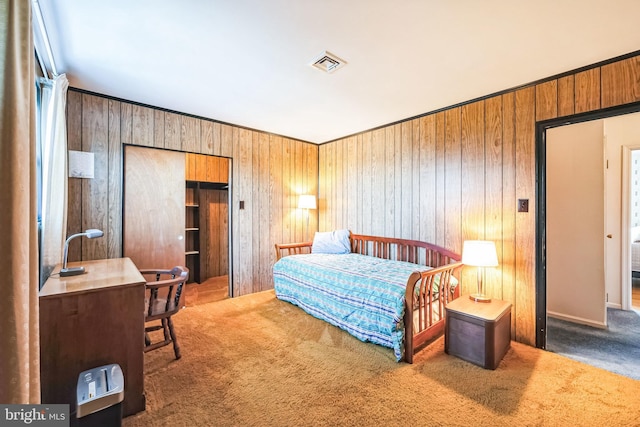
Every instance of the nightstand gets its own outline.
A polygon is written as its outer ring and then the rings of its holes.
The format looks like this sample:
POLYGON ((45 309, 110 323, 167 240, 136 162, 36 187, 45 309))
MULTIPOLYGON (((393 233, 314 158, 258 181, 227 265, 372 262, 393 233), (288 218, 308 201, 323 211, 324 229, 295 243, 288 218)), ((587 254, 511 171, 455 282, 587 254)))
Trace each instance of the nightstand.
POLYGON ((445 340, 445 353, 459 357, 486 369, 496 369, 505 354, 510 346, 511 332, 511 303, 500 300, 493 300, 489 303, 472 301, 466 296, 462 296, 449 303, 446 307, 445 340))

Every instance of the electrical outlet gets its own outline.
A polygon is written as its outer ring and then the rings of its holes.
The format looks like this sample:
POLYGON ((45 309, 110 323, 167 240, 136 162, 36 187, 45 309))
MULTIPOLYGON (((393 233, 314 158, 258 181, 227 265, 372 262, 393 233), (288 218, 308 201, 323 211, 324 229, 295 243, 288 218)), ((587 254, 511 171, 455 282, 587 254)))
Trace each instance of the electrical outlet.
POLYGON ((518 199, 518 203, 517 210, 519 212, 528 212, 529 210, 529 199, 518 199))

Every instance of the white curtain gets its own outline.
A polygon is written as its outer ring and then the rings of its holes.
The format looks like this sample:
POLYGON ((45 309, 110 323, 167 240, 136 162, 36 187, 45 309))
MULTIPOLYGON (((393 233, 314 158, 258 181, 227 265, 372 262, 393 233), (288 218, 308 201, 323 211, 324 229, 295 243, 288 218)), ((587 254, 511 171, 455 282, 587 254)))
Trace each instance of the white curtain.
POLYGON ((41 258, 42 262, 41 281, 46 279, 55 265, 62 262, 62 255, 65 238, 67 218, 67 152, 66 119, 65 111, 68 83, 67 77, 63 73, 52 80, 40 79, 41 91, 40 136, 42 169, 41 246, 41 258))

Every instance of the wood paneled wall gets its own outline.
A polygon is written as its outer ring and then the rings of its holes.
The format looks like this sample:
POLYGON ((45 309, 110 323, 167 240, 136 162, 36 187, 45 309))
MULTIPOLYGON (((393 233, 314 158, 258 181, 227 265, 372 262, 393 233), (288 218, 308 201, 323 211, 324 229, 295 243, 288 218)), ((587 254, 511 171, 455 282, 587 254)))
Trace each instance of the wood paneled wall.
MULTIPOLYGON (((302 194, 317 194, 318 146, 265 133, 86 93, 71 89, 68 93, 67 111, 68 149, 93 152, 95 157, 95 179, 69 178, 68 234, 75 233, 90 228, 101 228, 106 235, 99 239, 73 239, 69 249, 69 260, 84 260, 122 257, 122 215, 123 185, 122 178, 123 144, 128 144, 227 157, 232 159, 232 207, 233 295, 237 296, 273 288, 271 268, 275 260, 274 243, 305 240, 308 232, 306 216, 302 210, 297 209, 297 195, 302 194), (244 201, 244 210, 239 209, 239 201, 244 201)), ((313 232, 317 227, 317 216, 312 213, 308 227, 313 232)))
MULTIPOLYGON (((232 198, 233 292, 235 296, 272 288, 273 243, 308 240, 314 231, 347 228, 359 233, 418 239, 436 243, 460 252, 465 239, 489 239, 497 242, 501 266, 486 279, 489 295, 513 302, 512 335, 518 341, 535 345, 535 122, 640 101, 640 56, 593 68, 569 75, 340 140, 319 147, 291 139, 72 90, 68 94, 68 149, 95 152, 95 179, 69 179, 68 233, 99 227, 106 232, 102 239, 74 239, 70 245, 69 260, 119 257, 122 253, 122 143, 228 157, 232 159, 232 198), (319 211, 311 211, 308 229, 304 212, 296 209, 298 194, 319 192, 319 211), (516 213, 516 203, 519 198, 529 199, 529 213, 516 213), (245 201, 245 209, 239 210, 239 201, 245 201)), ((468 293, 475 285, 475 271, 463 271, 463 290, 468 293)))
MULTIPOLYGON (((513 304, 512 335, 518 341, 535 346, 535 178, 535 123, 539 121, 640 101, 640 56, 596 67, 464 105, 321 145, 319 152, 319 227, 321 231, 345 227, 359 233, 416 239, 435 243, 460 252, 465 239, 488 239, 496 242, 501 265, 486 278, 487 291, 491 296, 509 301, 513 304), (529 213, 516 213, 517 199, 529 199, 529 213)), ((463 271, 463 292, 471 292, 476 285, 475 271, 466 267, 463 271)))

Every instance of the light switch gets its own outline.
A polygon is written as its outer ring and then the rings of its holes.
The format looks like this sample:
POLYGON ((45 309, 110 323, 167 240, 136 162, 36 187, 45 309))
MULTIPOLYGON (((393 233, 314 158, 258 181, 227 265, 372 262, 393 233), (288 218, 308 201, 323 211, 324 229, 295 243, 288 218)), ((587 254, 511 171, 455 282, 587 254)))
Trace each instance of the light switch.
POLYGON ((518 203, 517 210, 519 212, 528 212, 529 210, 529 199, 518 199, 518 203))

